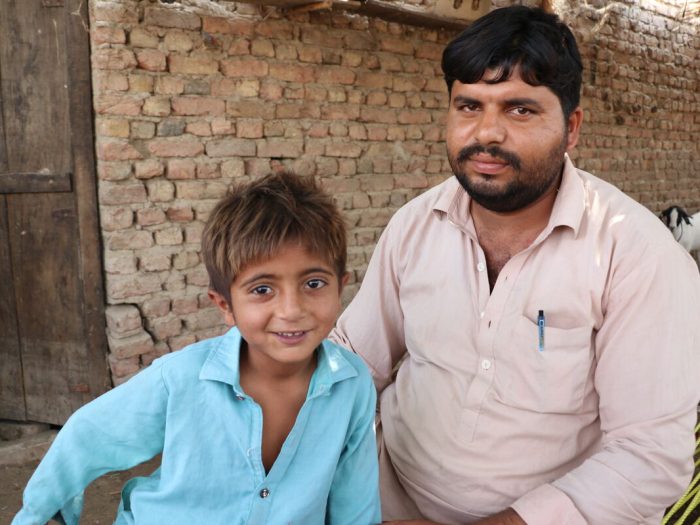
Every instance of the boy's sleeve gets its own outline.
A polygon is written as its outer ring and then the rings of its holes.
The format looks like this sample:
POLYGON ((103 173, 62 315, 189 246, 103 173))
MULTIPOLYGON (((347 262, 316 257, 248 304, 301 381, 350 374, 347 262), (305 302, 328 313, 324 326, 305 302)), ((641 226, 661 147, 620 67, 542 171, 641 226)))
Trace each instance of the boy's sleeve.
POLYGON ((82 508, 82 493, 90 482, 107 472, 128 469, 153 457, 162 451, 163 446, 168 394, 162 375, 162 366, 157 361, 127 382, 101 396, 78 410, 70 417, 30 479, 23 495, 23 506, 13 520, 12 525, 34 525, 47 523, 52 518, 68 525, 77 525, 82 508))
POLYGON ((365 373, 361 377, 362 389, 364 393, 360 402, 356 404, 351 427, 334 476, 329 495, 326 517, 326 525, 371 525, 381 523, 381 513, 379 495, 378 464, 374 426, 376 401, 376 392, 369 375, 365 373))

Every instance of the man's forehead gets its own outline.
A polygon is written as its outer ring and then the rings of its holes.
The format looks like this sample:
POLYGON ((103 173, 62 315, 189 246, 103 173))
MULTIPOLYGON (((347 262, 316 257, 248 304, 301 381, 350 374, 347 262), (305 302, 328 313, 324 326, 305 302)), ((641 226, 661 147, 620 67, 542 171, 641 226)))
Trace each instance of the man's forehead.
POLYGON ((549 101, 558 103, 558 98, 554 92, 547 86, 536 86, 526 83, 520 75, 519 71, 514 70, 508 78, 498 82, 490 82, 488 81, 500 77, 500 70, 487 70, 481 80, 475 83, 465 84, 457 80, 453 83, 451 91, 452 99, 458 96, 485 96, 499 98, 527 97, 540 99, 544 102, 549 101))

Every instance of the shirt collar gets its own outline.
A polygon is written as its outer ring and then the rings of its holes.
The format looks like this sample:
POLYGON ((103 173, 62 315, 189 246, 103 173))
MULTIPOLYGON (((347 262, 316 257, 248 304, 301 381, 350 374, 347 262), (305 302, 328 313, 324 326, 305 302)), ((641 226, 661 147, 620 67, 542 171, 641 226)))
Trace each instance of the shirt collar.
MULTIPOLYGON (((569 226, 577 235, 582 220, 585 206, 585 192, 583 182, 567 153, 565 157, 564 169, 561 182, 548 224, 541 237, 548 234, 555 228, 559 226, 569 226)), ((472 219, 469 211, 471 198, 459 183, 455 176, 447 180, 439 192, 432 209, 442 215, 446 215, 449 221, 465 231, 475 233, 472 219)))
MULTIPOLYGON (((199 379, 218 381, 231 385, 238 396, 246 396, 240 384, 240 373, 239 369, 240 357, 241 334, 237 328, 233 327, 224 335, 216 339, 214 345, 200 371, 199 379)), ((324 395, 328 395, 333 384, 357 375, 357 371, 346 358, 340 348, 329 340, 324 340, 317 351, 318 360, 309 389, 308 398, 324 395)))

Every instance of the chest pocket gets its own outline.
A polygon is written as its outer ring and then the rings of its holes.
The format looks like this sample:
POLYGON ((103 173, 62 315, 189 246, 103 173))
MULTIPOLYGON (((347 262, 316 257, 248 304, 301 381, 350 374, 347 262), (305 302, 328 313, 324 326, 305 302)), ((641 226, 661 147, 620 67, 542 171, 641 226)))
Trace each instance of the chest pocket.
POLYGON ((499 357, 499 367, 502 372, 500 386, 497 390, 497 396, 508 405, 538 412, 551 413, 567 413, 576 412, 581 408, 593 360, 592 331, 590 327, 581 327, 566 329, 545 326, 543 350, 539 349, 539 329, 536 323, 523 316, 517 321, 507 345, 499 357))

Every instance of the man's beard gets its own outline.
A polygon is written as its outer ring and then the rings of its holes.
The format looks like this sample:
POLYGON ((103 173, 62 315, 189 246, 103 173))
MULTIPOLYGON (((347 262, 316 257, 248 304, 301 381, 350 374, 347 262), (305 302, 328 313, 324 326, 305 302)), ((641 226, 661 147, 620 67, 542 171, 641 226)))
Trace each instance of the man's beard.
POLYGON ((531 164, 524 165, 521 159, 514 153, 495 146, 486 147, 479 144, 474 144, 464 147, 455 158, 448 152, 448 159, 453 172, 461 185, 475 202, 485 208, 495 212, 507 213, 522 209, 528 206, 545 194, 560 176, 563 168, 563 161, 567 146, 566 132, 558 147, 552 150, 548 156, 531 164), (480 178, 490 179, 490 175, 475 175, 470 179, 466 174, 464 167, 465 162, 478 153, 485 153, 493 157, 505 161, 516 174, 502 189, 479 183, 480 178))

